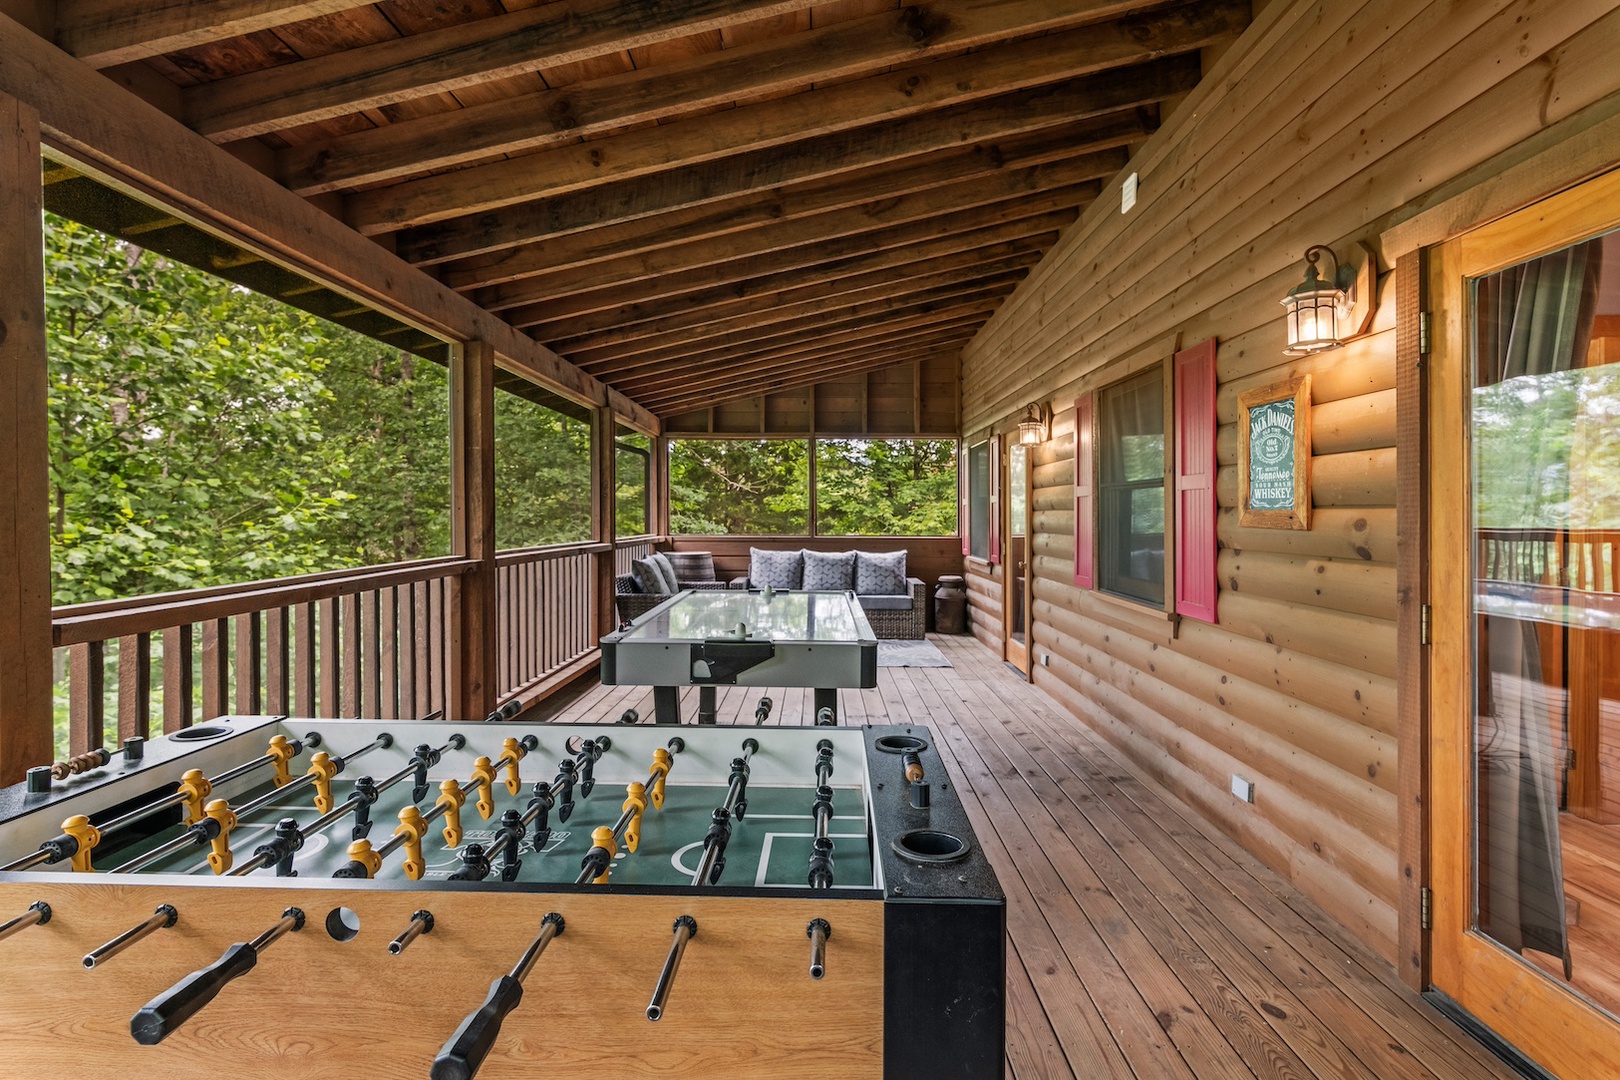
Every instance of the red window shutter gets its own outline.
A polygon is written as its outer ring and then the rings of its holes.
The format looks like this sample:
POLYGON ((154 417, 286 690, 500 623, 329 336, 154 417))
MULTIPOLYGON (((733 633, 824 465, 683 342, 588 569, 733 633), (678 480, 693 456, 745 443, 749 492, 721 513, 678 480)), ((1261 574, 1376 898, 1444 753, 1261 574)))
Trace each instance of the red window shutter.
POLYGON ((992 565, 1001 563, 1001 438, 993 437, 989 444, 989 547, 988 551, 989 561, 992 565))
POLYGON ((1094 487, 1093 398, 1088 394, 1077 399, 1075 405, 1075 455, 1074 478, 1075 512, 1074 532, 1075 538, 1075 560, 1074 585, 1083 588, 1094 588, 1094 532, 1095 528, 1094 487))
POLYGON ((1216 623, 1217 578, 1216 411, 1216 341, 1212 338, 1176 354, 1174 364, 1175 424, 1175 489, 1176 531, 1175 571, 1176 613, 1210 623, 1216 623))

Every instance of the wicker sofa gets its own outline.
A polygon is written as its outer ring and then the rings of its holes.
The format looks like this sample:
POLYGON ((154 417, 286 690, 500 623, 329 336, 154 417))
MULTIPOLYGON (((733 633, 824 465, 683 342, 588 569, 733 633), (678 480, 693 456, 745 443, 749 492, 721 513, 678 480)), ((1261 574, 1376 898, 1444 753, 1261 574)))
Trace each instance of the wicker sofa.
MULTIPOLYGON (((677 552, 668 554, 681 589, 724 590, 729 584, 716 579, 711 555, 707 552, 677 552)), ((671 597, 673 593, 643 591, 632 574, 615 577, 615 601, 620 622, 624 623, 639 617, 671 597)))
MULTIPOLYGON (((877 638, 895 640, 921 640, 926 634, 927 587, 921 579, 907 576, 905 580, 907 588, 906 593, 873 595, 856 592, 856 598, 877 638)), ((734 589, 749 589, 757 586, 745 575, 730 580, 730 587, 734 589)))

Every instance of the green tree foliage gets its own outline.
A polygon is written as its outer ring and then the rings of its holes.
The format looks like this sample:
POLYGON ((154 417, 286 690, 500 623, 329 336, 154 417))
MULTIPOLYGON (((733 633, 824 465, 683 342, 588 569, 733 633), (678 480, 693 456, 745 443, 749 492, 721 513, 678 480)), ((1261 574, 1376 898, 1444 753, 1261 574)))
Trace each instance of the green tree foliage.
POLYGON ((591 531, 590 424, 498 389, 495 412, 496 530, 498 548, 512 549, 589 540, 591 531))
POLYGON ((46 223, 47 321, 50 369, 50 506, 55 603, 71 603, 443 554, 449 549, 447 383, 444 370, 191 268, 169 261, 78 224, 49 216, 46 223))
POLYGON ((629 434, 621 430, 616 440, 615 456, 616 472, 616 492, 615 496, 616 536, 634 536, 646 534, 650 530, 648 494, 651 441, 646 435, 629 434))
POLYGON ((822 535, 903 536, 945 536, 957 533, 956 445, 954 440, 848 440, 817 441, 817 530, 822 535))
POLYGON ((684 440, 671 442, 670 471, 671 530, 676 534, 717 535, 802 535, 808 531, 809 481, 808 446, 805 440, 766 439, 758 440, 684 440))

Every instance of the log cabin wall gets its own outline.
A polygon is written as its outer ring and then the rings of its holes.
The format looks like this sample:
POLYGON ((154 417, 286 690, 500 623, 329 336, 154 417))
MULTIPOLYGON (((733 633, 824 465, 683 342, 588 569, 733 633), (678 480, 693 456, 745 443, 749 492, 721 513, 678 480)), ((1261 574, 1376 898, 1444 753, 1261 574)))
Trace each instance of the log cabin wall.
MULTIPOLYGON (((1032 678, 1126 755, 1284 875, 1393 963, 1401 901, 1397 813, 1395 295, 1381 236, 1466 186, 1496 176, 1526 148, 1577 134, 1620 108, 1620 14, 1612 6, 1499 2, 1465 5, 1389 0, 1274 0, 1102 194, 963 352, 964 434, 1007 430, 1026 400, 1048 401, 1057 413, 1052 436, 1034 455, 1032 678), (1074 587, 1074 400, 1078 394, 1211 336, 1217 338, 1219 494, 1218 625, 1182 620, 1074 587), (1237 524, 1236 425, 1240 392, 1308 371, 1313 379, 1312 523, 1309 532, 1239 528, 1237 524), (1370 336, 1307 360, 1285 358, 1281 297, 1302 278, 1304 248, 1328 243, 1343 257, 1357 240, 1379 253, 1378 314, 1370 336), (1121 181, 1139 174, 1139 203, 1121 214, 1121 181), (1254 805, 1229 793, 1233 773, 1257 783, 1254 805)), ((972 631, 998 652, 1001 648, 1000 568, 968 560, 972 631)))

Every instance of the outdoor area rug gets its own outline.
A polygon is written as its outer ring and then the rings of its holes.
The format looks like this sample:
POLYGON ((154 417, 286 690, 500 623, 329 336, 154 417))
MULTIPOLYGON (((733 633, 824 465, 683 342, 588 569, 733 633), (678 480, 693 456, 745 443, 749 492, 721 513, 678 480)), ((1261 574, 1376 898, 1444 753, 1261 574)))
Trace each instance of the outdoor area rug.
POLYGON ((877 643, 878 652, 877 667, 946 668, 952 667, 951 663, 934 643, 924 640, 884 640, 877 643))

